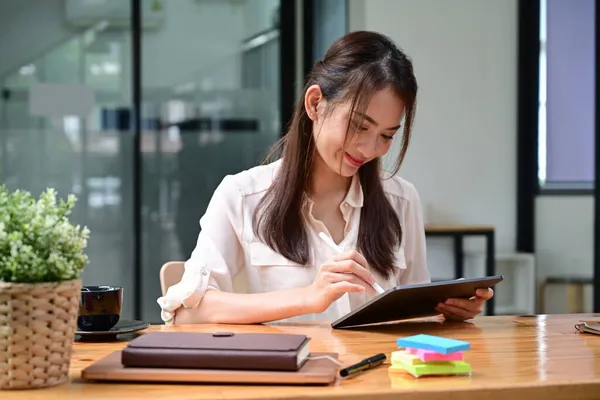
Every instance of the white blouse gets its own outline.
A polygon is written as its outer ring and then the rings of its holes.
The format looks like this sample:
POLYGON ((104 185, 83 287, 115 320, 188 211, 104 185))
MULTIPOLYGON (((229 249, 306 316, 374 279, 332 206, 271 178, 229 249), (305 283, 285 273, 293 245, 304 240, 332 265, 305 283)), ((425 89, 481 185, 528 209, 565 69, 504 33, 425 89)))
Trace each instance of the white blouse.
MULTIPOLYGON (((252 225, 253 213, 262 196, 272 183, 282 160, 278 160, 273 163, 252 168, 234 175, 226 176, 215 191, 204 215, 200 220, 201 229, 196 246, 190 258, 185 264, 185 272, 180 282, 168 289, 166 294, 156 300, 162 309, 161 318, 168 324, 172 323, 175 311, 179 307, 194 307, 200 302, 206 290, 233 291, 233 279, 242 271, 246 272, 247 286, 251 294, 307 286, 312 283, 320 266, 334 255, 334 251, 318 236, 319 231, 328 232, 324 224, 312 216, 312 200, 305 198, 303 210, 306 219, 311 262, 310 266, 300 265, 287 259, 263 243, 254 233, 252 225)), ((375 271, 371 272, 384 290, 399 285, 426 283, 431 281, 426 262, 425 234, 419 196, 414 186, 402 178, 396 176, 382 180, 385 193, 398 215, 403 231, 402 243, 396 254, 396 270, 387 280, 375 271)), ((345 237, 339 245, 344 252, 356 248, 361 208, 363 204, 363 194, 359 179, 355 176, 346 197, 339 207, 346 222, 345 237)), ((285 321, 333 321, 365 302, 374 295, 364 292, 345 294, 322 313, 301 315, 285 321)))

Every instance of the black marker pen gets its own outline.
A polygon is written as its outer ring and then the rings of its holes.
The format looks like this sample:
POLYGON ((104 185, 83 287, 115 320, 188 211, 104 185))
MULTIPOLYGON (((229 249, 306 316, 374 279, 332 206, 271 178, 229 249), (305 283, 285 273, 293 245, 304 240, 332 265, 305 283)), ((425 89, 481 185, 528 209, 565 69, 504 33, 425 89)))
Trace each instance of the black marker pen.
POLYGON ((340 376, 345 377, 373 368, 383 363, 386 359, 386 355, 382 353, 378 354, 363 360, 358 363, 340 370, 340 376))

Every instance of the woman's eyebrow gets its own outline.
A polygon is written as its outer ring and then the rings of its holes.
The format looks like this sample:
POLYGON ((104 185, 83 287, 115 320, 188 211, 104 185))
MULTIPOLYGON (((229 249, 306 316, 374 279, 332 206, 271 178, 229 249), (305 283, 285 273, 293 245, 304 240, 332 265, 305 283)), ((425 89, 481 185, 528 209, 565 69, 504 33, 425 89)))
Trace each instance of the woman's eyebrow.
MULTIPOLYGON (((352 113, 360 116, 369 122, 376 126, 379 126, 379 124, 371 117, 366 114, 362 113, 357 111, 357 112, 352 113)), ((397 126, 390 127, 385 130, 398 130, 400 127, 400 125, 395 125, 397 126)))

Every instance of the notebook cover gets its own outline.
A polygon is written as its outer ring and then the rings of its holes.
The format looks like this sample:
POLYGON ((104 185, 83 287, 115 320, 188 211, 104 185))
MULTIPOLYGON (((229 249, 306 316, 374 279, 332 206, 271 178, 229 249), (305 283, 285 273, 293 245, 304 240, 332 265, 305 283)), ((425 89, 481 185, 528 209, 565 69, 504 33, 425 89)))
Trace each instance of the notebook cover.
MULTIPOLYGON (((81 371, 81 378, 86 380, 100 382, 134 382, 157 383, 192 383, 255 384, 264 385, 268 384, 285 385, 327 385, 335 382, 339 367, 330 360, 326 359, 307 360, 298 371, 219 370, 213 369, 150 368, 124 367, 121 362, 121 351, 115 351, 96 361, 81 371)), ((318 356, 327 355, 335 359, 339 358, 337 353, 312 353, 311 356, 318 356)))
POLYGON ((309 339, 306 335, 279 334, 209 333, 187 332, 149 332, 129 342, 122 352, 122 364, 128 367, 151 368, 203 368, 216 369, 269 370, 296 371, 300 367, 297 361, 299 352, 308 344, 309 339))

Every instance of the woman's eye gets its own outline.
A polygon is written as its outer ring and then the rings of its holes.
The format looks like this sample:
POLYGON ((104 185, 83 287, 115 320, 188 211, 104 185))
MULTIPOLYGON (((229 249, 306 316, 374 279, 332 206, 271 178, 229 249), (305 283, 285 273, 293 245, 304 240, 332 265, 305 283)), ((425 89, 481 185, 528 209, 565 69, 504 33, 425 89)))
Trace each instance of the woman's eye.
POLYGON ((368 128, 355 122, 352 122, 352 123, 355 128, 355 129, 363 131, 367 131, 368 129, 368 128))
POLYGON ((383 134, 381 135, 386 141, 390 141, 393 140, 394 136, 393 136, 383 134))

